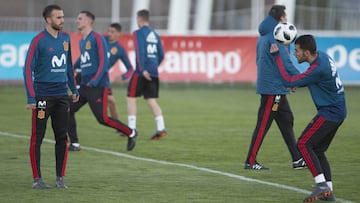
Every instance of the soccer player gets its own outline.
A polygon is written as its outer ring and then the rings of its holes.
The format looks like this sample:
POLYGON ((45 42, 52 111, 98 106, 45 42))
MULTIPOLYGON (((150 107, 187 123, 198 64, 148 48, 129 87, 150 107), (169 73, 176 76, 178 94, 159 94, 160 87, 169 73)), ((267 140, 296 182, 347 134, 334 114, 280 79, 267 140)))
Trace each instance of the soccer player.
POLYGON ((128 88, 127 98, 128 112, 128 124, 132 129, 136 129, 136 115, 137 111, 136 104, 136 97, 143 95, 155 118, 157 126, 157 130, 151 138, 153 140, 157 140, 167 135, 164 120, 161 109, 156 100, 159 96, 159 78, 158 67, 164 57, 164 53, 160 37, 149 25, 149 21, 150 15, 148 10, 139 10, 137 13, 137 23, 139 27, 133 34, 135 44, 136 58, 136 69, 130 80, 128 88))
POLYGON ((297 145, 315 181, 316 185, 312 193, 304 199, 304 202, 311 202, 319 199, 329 201, 335 201, 334 195, 332 194, 333 188, 330 165, 325 155, 325 153, 339 128, 345 119, 347 113, 344 92, 344 88, 341 81, 334 61, 325 53, 317 50, 315 39, 312 35, 303 35, 295 40, 295 50, 294 54, 297 59, 298 63, 306 62, 310 65, 307 70, 303 73, 291 76, 286 71, 284 66, 289 64, 284 63, 283 57, 278 54, 278 45, 272 44, 270 52, 275 53, 278 66, 283 79, 284 85, 288 87, 308 87, 317 110, 317 114, 309 123, 298 140, 297 145))
MULTIPOLYGON (((109 53, 109 67, 112 68, 117 61, 120 60, 125 66, 127 70, 127 72, 121 75, 121 79, 124 80, 128 80, 131 76, 133 74, 134 70, 131 64, 126 51, 123 46, 120 45, 118 41, 121 34, 122 26, 118 23, 113 23, 109 25, 108 30, 106 38, 105 36, 107 42, 109 53)), ((108 103, 111 117, 117 119, 119 119, 118 111, 117 109, 115 97, 113 96, 111 88, 109 88, 108 103)))
POLYGON ((79 101, 71 106, 70 111, 70 121, 68 134, 71 139, 71 143, 68 148, 73 151, 77 151, 80 150, 80 145, 78 139, 76 127, 75 114, 81 107, 87 103, 89 104, 91 110, 99 123, 117 130, 128 136, 127 150, 130 151, 135 147, 137 134, 136 130, 130 128, 119 120, 107 116, 107 112, 109 80, 108 72, 109 66, 109 60, 107 54, 107 46, 104 37, 98 33, 93 31, 92 27, 95 17, 90 11, 81 11, 78 16, 76 22, 78 28, 83 37, 80 41, 80 45, 81 55, 77 63, 80 63, 81 73, 81 78, 82 76, 79 92, 80 96, 79 101))
POLYGON ((72 95, 72 101, 77 103, 78 97, 78 93, 75 87, 71 56, 70 38, 69 34, 62 32, 64 24, 64 17, 63 10, 57 5, 49 5, 44 8, 43 12, 43 16, 46 22, 46 28, 32 39, 25 62, 24 75, 24 80, 27 97, 27 109, 32 109, 32 129, 30 143, 30 161, 34 180, 32 186, 35 189, 51 189, 51 186, 47 185, 42 179, 40 164, 40 151, 42 142, 45 135, 47 122, 48 118, 51 117, 52 125, 56 143, 55 146, 56 168, 56 187, 61 188, 68 188, 64 183, 64 179, 67 159, 67 135, 69 112, 69 100, 68 89, 70 88, 72 95))
MULTIPOLYGON (((126 51, 122 45, 120 45, 118 41, 121 34, 122 26, 118 23, 113 23, 108 26, 107 36, 105 36, 106 41, 108 46, 109 60, 109 64, 110 70, 114 66, 118 59, 122 62, 125 66, 128 71, 120 76, 122 80, 128 80, 131 76, 133 74, 134 70, 131 64, 126 51)), ((118 110, 116 104, 115 98, 112 93, 112 90, 109 86, 108 91, 108 105, 111 117, 119 120, 118 110)), ((81 70, 79 60, 74 66, 76 73, 76 84, 81 84, 81 70)), ((76 88, 80 88, 80 85, 79 86, 76 88)))
MULTIPOLYGON (((258 39, 256 47, 256 54, 257 74, 256 93, 261 95, 260 106, 258 110, 257 124, 253 133, 247 157, 245 163, 245 169, 258 170, 268 170, 269 168, 262 165, 257 162, 257 155, 265 136, 274 120, 278 126, 292 158, 292 165, 294 169, 300 169, 305 167, 305 163, 300 154, 296 146, 296 142, 293 129, 294 118, 286 96, 289 92, 288 88, 283 85, 281 79, 274 56, 269 53, 270 46, 274 42, 273 31, 275 27, 278 23, 287 21, 285 9, 285 6, 279 5, 273 5, 269 12, 269 15, 263 20, 259 26, 260 37, 258 39)), ((285 47, 281 46, 280 49, 281 54, 288 57, 287 63, 291 63, 289 54, 285 47)), ((288 70, 291 75, 299 73, 295 67, 288 70)))

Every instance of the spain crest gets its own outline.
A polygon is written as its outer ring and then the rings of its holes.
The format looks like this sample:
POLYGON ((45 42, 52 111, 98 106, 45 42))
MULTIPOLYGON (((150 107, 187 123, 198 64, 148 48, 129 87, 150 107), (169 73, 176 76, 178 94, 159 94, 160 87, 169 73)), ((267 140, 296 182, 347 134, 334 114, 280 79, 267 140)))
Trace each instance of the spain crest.
POLYGON ((112 55, 115 55, 117 53, 118 49, 115 47, 113 47, 113 49, 112 47, 110 51, 112 55))
POLYGON ((88 41, 86 43, 85 49, 87 50, 91 49, 91 43, 92 42, 88 41))
POLYGON ((69 43, 65 41, 63 43, 64 51, 68 51, 69 49, 69 43))

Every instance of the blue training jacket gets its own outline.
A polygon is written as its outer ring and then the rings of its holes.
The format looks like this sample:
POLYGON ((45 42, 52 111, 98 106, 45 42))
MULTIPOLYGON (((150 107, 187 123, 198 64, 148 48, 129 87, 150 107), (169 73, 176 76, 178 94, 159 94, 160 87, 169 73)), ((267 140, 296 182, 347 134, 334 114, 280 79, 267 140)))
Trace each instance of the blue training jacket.
POLYGON ((326 53, 318 51, 318 55, 316 59, 312 62, 307 70, 303 73, 293 76, 289 76, 285 70, 285 64, 283 64, 283 58, 279 54, 275 54, 276 56, 276 61, 279 67, 280 72, 282 76, 283 83, 288 87, 301 86, 308 86, 313 100, 318 111, 318 115, 323 116, 325 119, 336 122, 340 122, 344 120, 347 112, 346 108, 344 92, 344 88, 341 81, 339 76, 334 62, 326 53))
POLYGON ((136 66, 135 73, 141 75, 144 70, 148 71, 152 77, 158 77, 158 67, 162 61, 164 57, 164 52, 162 44, 159 36, 151 27, 147 26, 143 26, 137 30, 133 32, 133 36, 135 44, 136 60, 136 66))
MULTIPOLYGON (((279 73, 277 65, 275 61, 275 56, 270 53, 270 48, 272 43, 280 44, 274 39, 273 35, 273 31, 275 27, 278 23, 272 16, 268 16, 260 24, 258 29, 260 36, 257 41, 256 48, 257 79, 256 86, 256 93, 259 94, 271 95, 284 94, 289 94, 288 88, 285 87, 282 82, 280 73, 279 73)), ((282 58, 287 58, 284 63, 292 64, 289 53, 288 48, 284 46, 278 46, 280 54, 285 57, 282 58)), ((285 66, 290 68, 287 70, 290 75, 298 74, 300 72, 292 66, 285 66)))
POLYGON ((108 47, 109 53, 109 69, 111 69, 113 67, 117 60, 121 60, 122 62, 125 66, 127 70, 127 72, 121 75, 121 78, 124 80, 130 78, 130 77, 134 71, 134 70, 131 64, 126 51, 124 47, 122 46, 117 42, 110 43, 110 42, 107 36, 106 38, 105 36, 108 47))
POLYGON ((27 104, 35 104, 35 96, 67 96, 69 87, 73 94, 78 94, 78 93, 75 87, 74 76, 74 71, 72 67, 70 39, 69 33, 59 32, 57 38, 54 38, 45 28, 45 30, 36 35, 32 40, 26 57, 24 71, 24 80, 27 96, 27 104))
POLYGON ((81 67, 81 84, 90 86, 95 87, 108 87, 110 83, 108 74, 109 64, 109 60, 108 56, 107 51, 108 50, 106 41, 102 35, 96 32, 92 31, 85 39, 80 39, 80 49, 81 53, 80 57, 76 62, 74 66, 76 68, 81 67))

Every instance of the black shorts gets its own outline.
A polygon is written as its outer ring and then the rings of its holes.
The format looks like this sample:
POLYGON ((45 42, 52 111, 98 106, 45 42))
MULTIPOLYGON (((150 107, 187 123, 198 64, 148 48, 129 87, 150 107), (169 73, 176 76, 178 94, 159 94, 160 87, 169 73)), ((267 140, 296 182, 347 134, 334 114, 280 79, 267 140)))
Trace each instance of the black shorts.
POLYGON ((146 99, 153 98, 158 98, 159 96, 159 78, 153 76, 151 81, 148 80, 144 77, 137 74, 133 74, 129 83, 127 96, 130 97, 138 97, 142 96, 146 99))

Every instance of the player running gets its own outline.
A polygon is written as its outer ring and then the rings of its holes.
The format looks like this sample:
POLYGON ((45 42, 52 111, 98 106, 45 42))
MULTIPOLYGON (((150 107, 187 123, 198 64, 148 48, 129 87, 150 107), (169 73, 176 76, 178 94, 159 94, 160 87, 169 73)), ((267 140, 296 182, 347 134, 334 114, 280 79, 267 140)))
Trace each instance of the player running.
POLYGON ((80 65, 82 78, 79 91, 80 97, 79 102, 71 106, 70 111, 70 121, 68 133, 72 143, 69 147, 75 146, 79 150, 80 145, 78 139, 76 127, 75 114, 81 107, 87 103, 89 104, 91 110, 99 123, 109 127, 114 128, 128 136, 127 150, 130 151, 135 147, 137 134, 136 130, 130 128, 119 120, 107 116, 107 114, 109 79, 108 73, 109 63, 107 52, 107 46, 104 37, 98 33, 93 31, 92 27, 95 17, 91 12, 87 11, 80 12, 76 21, 79 30, 83 36, 83 38, 80 42, 81 57, 77 60, 80 65))

